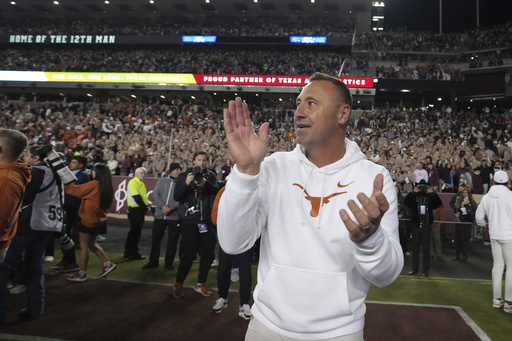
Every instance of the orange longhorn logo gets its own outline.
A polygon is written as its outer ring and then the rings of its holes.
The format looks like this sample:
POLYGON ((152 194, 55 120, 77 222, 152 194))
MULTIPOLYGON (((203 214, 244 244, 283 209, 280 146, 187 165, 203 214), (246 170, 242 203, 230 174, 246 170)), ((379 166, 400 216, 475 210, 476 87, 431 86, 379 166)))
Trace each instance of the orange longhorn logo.
MULTIPOLYGON (((324 197, 314 197, 309 195, 302 185, 295 183, 292 184, 303 190, 304 190, 305 195, 305 199, 311 202, 312 208, 310 212, 311 217, 316 217, 318 216, 320 207, 330 202, 330 199, 336 196, 347 193, 347 191, 340 192, 334 193, 324 197)), ((346 185, 342 185, 339 181, 336 187, 342 188, 346 187, 353 183, 355 181, 353 181, 346 185)))

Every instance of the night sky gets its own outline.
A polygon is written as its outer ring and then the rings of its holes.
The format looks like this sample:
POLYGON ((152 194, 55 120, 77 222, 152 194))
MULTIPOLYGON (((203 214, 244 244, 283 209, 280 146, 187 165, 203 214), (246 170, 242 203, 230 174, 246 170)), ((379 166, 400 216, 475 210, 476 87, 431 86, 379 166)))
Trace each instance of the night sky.
MULTIPOLYGON (((386 5, 385 10, 385 26, 388 28, 407 27, 409 31, 426 30, 439 32, 439 0, 384 0, 386 5)), ((443 15, 442 20, 442 28, 443 32, 455 32, 477 27, 477 19, 476 0, 442 0, 443 15)), ((512 21, 512 0, 479 0, 480 14, 480 28, 490 27, 512 21)))

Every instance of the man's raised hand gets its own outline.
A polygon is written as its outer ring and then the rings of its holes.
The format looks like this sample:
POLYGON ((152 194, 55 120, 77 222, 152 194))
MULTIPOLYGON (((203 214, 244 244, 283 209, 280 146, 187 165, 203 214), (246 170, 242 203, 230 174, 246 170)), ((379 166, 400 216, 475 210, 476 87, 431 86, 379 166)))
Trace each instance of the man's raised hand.
POLYGON ((247 104, 243 102, 239 96, 234 101, 230 101, 227 109, 224 109, 224 127, 229 150, 239 171, 246 174, 255 175, 259 173, 260 169, 260 165, 266 154, 268 146, 268 133, 269 125, 267 122, 262 124, 258 136, 253 130, 248 108, 247 104))

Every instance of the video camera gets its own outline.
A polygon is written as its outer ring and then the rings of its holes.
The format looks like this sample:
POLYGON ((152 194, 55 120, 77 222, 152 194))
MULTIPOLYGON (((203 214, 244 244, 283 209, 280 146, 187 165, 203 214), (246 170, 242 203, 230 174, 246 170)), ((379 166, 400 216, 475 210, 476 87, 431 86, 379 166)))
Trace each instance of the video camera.
POLYGON ((45 155, 44 159, 49 165, 58 175, 64 185, 66 185, 78 179, 76 177, 74 174, 60 157, 57 152, 55 152, 50 144, 48 144, 39 148, 38 152, 45 155))

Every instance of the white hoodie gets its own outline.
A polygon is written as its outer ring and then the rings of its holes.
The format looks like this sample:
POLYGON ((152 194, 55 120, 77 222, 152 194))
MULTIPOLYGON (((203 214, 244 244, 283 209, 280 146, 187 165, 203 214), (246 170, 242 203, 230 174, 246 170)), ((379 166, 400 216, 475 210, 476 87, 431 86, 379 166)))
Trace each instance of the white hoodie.
POLYGON ((231 178, 220 201, 218 217, 218 232, 219 242, 224 251, 230 254, 239 254, 248 250, 261 235, 260 260, 252 310, 253 316, 273 331, 290 338, 309 340, 326 339, 358 332, 364 328, 365 300, 371 283, 380 287, 388 285, 394 281, 403 268, 403 256, 398 237, 397 197, 392 179, 385 168, 366 160, 356 143, 346 139, 346 154, 341 160, 319 169, 307 159, 301 147, 297 146, 294 151, 274 153, 262 162, 260 174, 253 176, 242 174, 234 167, 231 178), (347 206, 348 199, 357 200, 356 195, 362 191, 368 196, 372 195, 374 178, 379 173, 385 174, 383 191, 390 205, 374 235, 359 244, 350 240, 349 233, 339 215, 339 211, 342 207, 354 218, 347 206))
POLYGON ((486 226, 485 216, 489 222, 489 230, 490 238, 496 240, 512 240, 512 193, 506 186, 500 185, 492 185, 488 193, 482 198, 475 214, 475 218, 477 226, 486 226))

